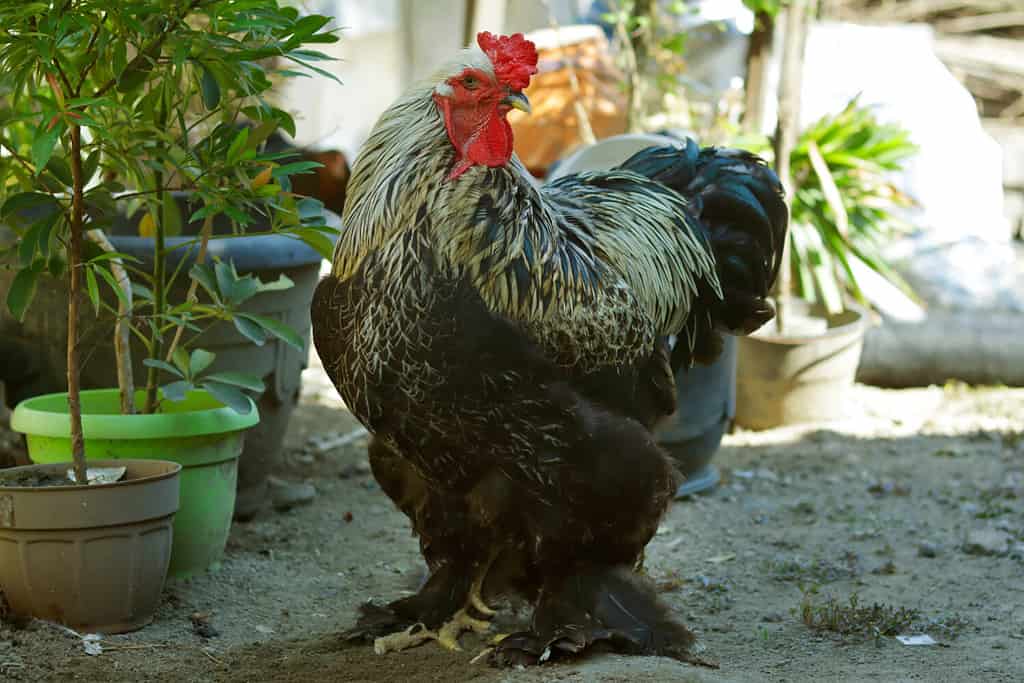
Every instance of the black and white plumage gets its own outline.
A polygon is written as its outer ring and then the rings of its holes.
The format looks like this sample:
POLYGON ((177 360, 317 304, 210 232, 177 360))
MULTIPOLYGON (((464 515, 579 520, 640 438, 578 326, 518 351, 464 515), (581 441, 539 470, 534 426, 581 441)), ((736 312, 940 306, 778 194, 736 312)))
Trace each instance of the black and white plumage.
POLYGON ((411 90, 382 116, 355 164, 332 272, 317 288, 312 311, 315 344, 326 369, 348 406, 374 436, 369 452, 374 475, 417 532, 431 575, 418 594, 383 607, 367 607, 354 634, 384 637, 378 648, 403 647, 415 623, 452 648, 461 630, 481 628, 490 611, 485 599, 519 595, 535 603, 532 628, 501 641, 492 657, 498 662, 529 662, 603 641, 622 651, 687 657, 693 636, 660 606, 650 586, 634 572, 678 483, 678 476, 649 430, 675 407, 674 368, 715 358, 722 333, 749 333, 773 316, 766 297, 779 266, 788 215, 777 178, 758 158, 744 152, 683 146, 645 149, 613 171, 564 177, 538 190, 518 160, 457 166, 459 133, 440 102, 466 74, 496 78, 486 55, 471 49, 433 82, 411 90))

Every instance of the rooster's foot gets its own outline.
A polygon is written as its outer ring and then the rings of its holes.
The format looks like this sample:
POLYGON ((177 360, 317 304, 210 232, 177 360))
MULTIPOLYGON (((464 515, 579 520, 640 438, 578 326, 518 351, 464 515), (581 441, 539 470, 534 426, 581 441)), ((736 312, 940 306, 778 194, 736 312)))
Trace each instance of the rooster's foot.
POLYGON ((390 652, 397 652, 415 647, 429 640, 437 639, 437 635, 422 624, 415 624, 404 630, 379 637, 374 640, 374 652, 379 655, 386 654, 390 652))
POLYGON ((462 650, 459 640, 460 635, 465 632, 487 633, 491 625, 489 621, 473 618, 464 607, 458 611, 452 618, 439 629, 437 640, 444 648, 458 652, 462 650))
POLYGON ((446 649, 452 651, 463 651, 459 639, 463 632, 487 633, 490 628, 490 622, 472 617, 465 609, 461 609, 447 622, 436 631, 428 629, 422 624, 415 624, 404 630, 378 637, 374 641, 374 653, 381 655, 393 652, 397 652, 418 646, 429 640, 433 640, 446 649))

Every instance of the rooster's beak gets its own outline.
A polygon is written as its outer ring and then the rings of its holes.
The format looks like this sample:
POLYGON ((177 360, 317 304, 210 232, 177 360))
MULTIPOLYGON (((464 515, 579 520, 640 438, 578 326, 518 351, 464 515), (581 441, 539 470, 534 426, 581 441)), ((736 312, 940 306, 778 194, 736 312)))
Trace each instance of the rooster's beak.
POLYGON ((501 100, 501 103, 515 109, 519 110, 528 114, 532 111, 529 101, 525 95, 521 92, 515 92, 511 93, 501 100))

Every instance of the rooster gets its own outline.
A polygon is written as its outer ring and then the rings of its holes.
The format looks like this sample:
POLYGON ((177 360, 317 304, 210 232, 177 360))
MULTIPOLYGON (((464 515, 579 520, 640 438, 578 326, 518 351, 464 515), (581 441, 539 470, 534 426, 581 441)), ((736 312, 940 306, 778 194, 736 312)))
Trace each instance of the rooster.
POLYGON ((645 149, 611 171, 566 176, 538 189, 514 154, 508 111, 530 109, 523 92, 536 69, 537 51, 522 35, 500 36, 484 33, 431 81, 411 88, 381 116, 354 164, 331 273, 320 282, 311 305, 315 345, 327 372, 351 411, 374 436, 368 449, 373 475, 387 494, 409 518, 430 572, 417 594, 384 605, 366 604, 349 637, 373 640, 377 652, 395 651, 431 639, 455 650, 464 631, 487 631, 497 599, 519 597, 530 601, 534 613, 528 629, 495 640, 488 657, 496 664, 532 664, 599 644, 624 653, 657 654, 693 661, 694 635, 672 615, 640 572, 643 553, 678 485, 678 474, 651 434, 657 421, 675 411, 674 370, 716 358, 723 333, 748 334, 774 315, 767 296, 780 264, 788 213, 777 177, 761 160, 745 152, 686 145, 645 149))

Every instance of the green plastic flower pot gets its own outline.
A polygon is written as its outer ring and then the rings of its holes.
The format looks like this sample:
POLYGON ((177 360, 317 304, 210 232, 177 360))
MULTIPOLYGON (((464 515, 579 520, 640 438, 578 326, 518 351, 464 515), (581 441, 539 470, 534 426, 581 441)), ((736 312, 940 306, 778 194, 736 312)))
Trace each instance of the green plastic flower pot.
MULTIPOLYGON (((218 566, 228 538, 235 500, 238 467, 245 431, 260 420, 255 405, 248 414, 240 414, 225 406, 204 391, 192 391, 180 402, 163 401, 160 413, 145 415, 120 415, 117 389, 81 391, 83 432, 87 459, 160 459, 180 463, 180 507, 174 521, 174 537, 168 577, 181 578, 218 566)), ((35 463, 46 464, 67 461, 70 453, 70 421, 65 392, 34 397, 19 403, 12 416, 11 425, 14 430, 25 434, 30 458, 35 463)), ((140 406, 144 398, 140 391, 136 400, 140 406)))

